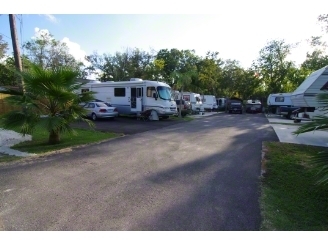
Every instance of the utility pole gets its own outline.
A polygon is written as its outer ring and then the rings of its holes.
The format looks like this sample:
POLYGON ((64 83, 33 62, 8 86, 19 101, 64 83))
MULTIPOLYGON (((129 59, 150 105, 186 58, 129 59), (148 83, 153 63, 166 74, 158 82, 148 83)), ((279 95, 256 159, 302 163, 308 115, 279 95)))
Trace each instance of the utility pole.
MULTIPOLYGON (((20 72, 22 72, 22 65, 18 41, 16 30, 16 26, 15 15, 13 14, 9 14, 9 19, 11 34, 12 44, 14 53, 14 57, 16 69, 20 72)), ((24 93, 25 92, 24 83, 23 79, 22 78, 18 79, 20 80, 24 93)))

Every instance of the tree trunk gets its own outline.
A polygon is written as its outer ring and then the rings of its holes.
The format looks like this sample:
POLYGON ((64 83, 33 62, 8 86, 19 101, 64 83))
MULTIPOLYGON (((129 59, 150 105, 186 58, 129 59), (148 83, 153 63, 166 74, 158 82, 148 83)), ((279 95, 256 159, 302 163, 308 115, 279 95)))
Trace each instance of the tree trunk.
POLYGON ((60 136, 59 132, 57 132, 52 130, 51 132, 50 130, 49 139, 48 143, 51 144, 58 144, 60 141, 60 136))
MULTIPOLYGON (((16 29, 15 15, 11 14, 9 14, 9 19, 11 34, 13 48, 15 64, 16 68, 19 72, 22 72, 22 65, 19 48, 17 36, 16 29)), ((21 78, 19 79, 22 86, 23 91, 25 92, 24 83, 23 79, 21 78)))
POLYGON ((179 116, 181 119, 182 115, 182 111, 181 113, 182 109, 182 99, 183 101, 182 97, 183 99, 182 93, 183 95, 183 89, 182 87, 180 94, 180 99, 179 103, 180 101, 179 106, 179 116))

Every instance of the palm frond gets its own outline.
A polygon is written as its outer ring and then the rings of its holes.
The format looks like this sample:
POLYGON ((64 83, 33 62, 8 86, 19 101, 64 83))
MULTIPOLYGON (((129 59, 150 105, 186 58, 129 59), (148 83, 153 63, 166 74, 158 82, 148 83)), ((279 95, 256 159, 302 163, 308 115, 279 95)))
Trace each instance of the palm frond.
POLYGON ((327 164, 328 156, 328 150, 324 151, 322 151, 316 154, 310 159, 311 163, 315 165, 315 167, 317 170, 317 175, 318 179, 317 184, 328 185, 328 162, 327 164))

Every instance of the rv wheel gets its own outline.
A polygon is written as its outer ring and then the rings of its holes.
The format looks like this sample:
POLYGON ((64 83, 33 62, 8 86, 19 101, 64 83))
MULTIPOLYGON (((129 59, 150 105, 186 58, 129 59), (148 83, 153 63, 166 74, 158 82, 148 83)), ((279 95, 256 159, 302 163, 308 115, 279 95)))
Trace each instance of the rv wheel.
POLYGON ((97 120, 97 117, 95 113, 92 113, 92 120, 95 121, 97 120))

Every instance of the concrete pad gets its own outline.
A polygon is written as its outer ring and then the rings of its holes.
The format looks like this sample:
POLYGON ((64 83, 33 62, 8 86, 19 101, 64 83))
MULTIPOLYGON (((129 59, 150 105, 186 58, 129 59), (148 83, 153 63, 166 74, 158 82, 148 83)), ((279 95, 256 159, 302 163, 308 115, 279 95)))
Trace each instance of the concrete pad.
POLYGON ((279 118, 279 116, 274 117, 266 117, 275 131, 278 137, 280 142, 300 144, 310 145, 317 146, 328 147, 328 132, 322 130, 295 135, 292 133, 299 128, 300 125, 307 123, 305 120, 299 123, 295 123, 291 120, 283 118, 279 118))

